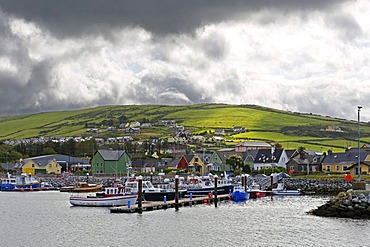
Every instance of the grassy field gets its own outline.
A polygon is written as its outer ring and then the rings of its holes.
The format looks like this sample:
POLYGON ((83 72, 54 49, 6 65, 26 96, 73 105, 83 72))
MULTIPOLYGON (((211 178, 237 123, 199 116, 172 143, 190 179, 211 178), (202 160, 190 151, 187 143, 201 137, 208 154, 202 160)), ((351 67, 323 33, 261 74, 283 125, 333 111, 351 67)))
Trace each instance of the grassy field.
MULTIPOLYGON (((229 143, 237 143, 241 141, 258 141, 279 142, 284 148, 291 149, 303 146, 307 149, 326 150, 331 149, 335 151, 342 150, 347 146, 357 147, 357 122, 317 115, 288 112, 252 105, 201 104, 196 105, 176 106, 152 105, 137 105, 107 106, 71 111, 49 112, 27 115, 0 117, 0 140, 27 138, 45 136, 73 136, 86 135, 87 128, 97 128, 104 131, 107 127, 107 121, 119 125, 122 119, 128 121, 151 122, 154 128, 142 129, 142 135, 133 136, 137 140, 143 140, 153 136, 163 137, 174 135, 167 127, 160 125, 161 120, 176 120, 178 125, 182 125, 193 134, 206 133, 211 136, 211 132, 218 128, 226 129, 225 140, 229 143), (339 133, 322 131, 328 126, 338 126, 344 130, 339 133), (232 127, 243 126, 247 131, 243 133, 232 133, 232 127)), ((370 143, 370 128, 366 123, 361 123, 362 144, 370 143)), ((124 136, 123 129, 112 134, 116 136, 124 136)), ((108 134, 103 132, 103 136, 108 134)))

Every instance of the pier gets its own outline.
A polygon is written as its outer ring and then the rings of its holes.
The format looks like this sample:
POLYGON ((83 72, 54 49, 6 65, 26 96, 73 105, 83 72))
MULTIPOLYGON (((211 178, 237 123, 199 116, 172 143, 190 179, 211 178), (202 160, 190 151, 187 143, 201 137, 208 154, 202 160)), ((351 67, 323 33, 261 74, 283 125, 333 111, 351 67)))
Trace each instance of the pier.
POLYGON ((190 206, 198 204, 204 204, 204 203, 217 205, 217 201, 221 201, 228 200, 230 199, 230 195, 218 195, 217 198, 206 196, 202 197, 188 198, 179 199, 177 204, 175 200, 173 200, 165 202, 143 202, 140 209, 138 204, 127 206, 114 207, 110 208, 110 212, 113 213, 140 213, 144 211, 150 211, 163 209, 174 208, 178 209, 180 207, 190 206))

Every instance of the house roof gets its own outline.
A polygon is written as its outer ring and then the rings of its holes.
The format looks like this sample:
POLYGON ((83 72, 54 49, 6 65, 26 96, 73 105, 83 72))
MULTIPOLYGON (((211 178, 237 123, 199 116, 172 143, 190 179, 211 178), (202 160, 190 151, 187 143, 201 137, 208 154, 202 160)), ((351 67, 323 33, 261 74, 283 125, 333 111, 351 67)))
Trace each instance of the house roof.
POLYGON ((251 147, 264 147, 269 148, 272 146, 269 143, 265 142, 242 142, 240 143, 235 146, 251 147))
POLYGON ((123 150, 97 150, 97 152, 99 152, 105 161, 106 160, 110 160, 115 161, 120 159, 120 157, 126 152, 123 150))
POLYGON ((275 149, 274 153, 271 152, 271 149, 259 149, 256 156, 255 157, 254 162, 257 163, 277 163, 279 160, 283 152, 283 149, 275 149))
POLYGON ((23 165, 24 164, 31 160, 37 164, 41 165, 39 166, 44 166, 48 164, 51 160, 55 160, 58 164, 62 164, 66 163, 71 164, 79 164, 77 163, 84 164, 90 164, 89 159, 84 159, 66 155, 58 154, 54 154, 52 155, 46 155, 34 157, 27 158, 22 160, 23 165))
MULTIPOLYGON (((334 164, 345 163, 349 164, 358 162, 358 150, 355 149, 347 150, 347 151, 343 153, 331 153, 325 156, 324 160, 322 162, 323 165, 330 164, 334 164)), ((368 153, 365 149, 361 149, 363 150, 360 150, 360 160, 361 162, 365 160, 368 154, 368 153)))
POLYGON ((6 170, 12 170, 16 168, 17 166, 17 164, 15 163, 2 163, 0 164, 3 169, 6 170))

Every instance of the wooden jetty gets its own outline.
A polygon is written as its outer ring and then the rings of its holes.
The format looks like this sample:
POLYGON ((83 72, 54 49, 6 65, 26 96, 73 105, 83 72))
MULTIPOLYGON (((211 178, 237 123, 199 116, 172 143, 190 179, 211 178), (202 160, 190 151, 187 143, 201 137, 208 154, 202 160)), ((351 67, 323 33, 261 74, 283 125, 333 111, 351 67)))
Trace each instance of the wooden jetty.
POLYGON ((190 206, 198 204, 202 204, 206 203, 215 204, 215 200, 219 201, 230 200, 230 195, 218 195, 217 198, 205 196, 203 197, 187 198, 179 199, 177 204, 175 200, 173 200, 165 202, 143 202, 140 209, 139 204, 132 205, 129 207, 127 206, 111 207, 110 210, 111 213, 140 213, 144 211, 150 211, 163 209, 174 208, 178 209, 180 207, 190 206))

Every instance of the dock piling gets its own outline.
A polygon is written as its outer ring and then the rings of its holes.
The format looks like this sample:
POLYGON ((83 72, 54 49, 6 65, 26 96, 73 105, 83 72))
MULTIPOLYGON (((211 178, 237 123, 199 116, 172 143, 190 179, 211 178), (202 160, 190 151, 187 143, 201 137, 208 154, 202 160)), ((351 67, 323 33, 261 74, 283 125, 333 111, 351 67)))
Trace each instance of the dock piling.
POLYGON ((215 175, 214 180, 214 204, 216 208, 217 206, 217 189, 218 191, 217 185, 217 181, 218 177, 219 176, 215 175))
POLYGON ((141 213, 142 213, 142 176, 139 176, 138 179, 138 212, 141 213))
POLYGON ((179 193, 178 189, 179 181, 179 177, 177 174, 175 177, 175 207, 177 211, 179 207, 178 205, 179 203, 179 193))

